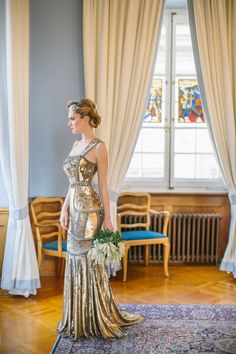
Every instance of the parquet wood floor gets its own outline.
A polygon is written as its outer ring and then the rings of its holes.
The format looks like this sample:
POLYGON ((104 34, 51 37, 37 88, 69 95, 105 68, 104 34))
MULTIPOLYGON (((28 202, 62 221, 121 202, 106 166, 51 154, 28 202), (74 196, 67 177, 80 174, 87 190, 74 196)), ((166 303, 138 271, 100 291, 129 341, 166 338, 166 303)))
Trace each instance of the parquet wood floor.
MULTIPOLYGON (((219 271, 215 266, 170 266, 170 278, 164 278, 162 265, 145 267, 141 265, 130 265, 128 269, 128 279, 125 283, 121 281, 121 273, 115 278, 111 278, 111 284, 117 303, 139 303, 182 304, 236 304, 236 281, 231 274, 219 271)), ((12 296, 3 291, 0 291, 0 301, 1 305, 0 310, 0 354, 16 354, 20 353, 27 354, 33 353, 38 354, 49 354, 57 337, 56 328, 57 324, 61 317, 62 305, 63 278, 49 277, 45 277, 41 279, 41 286, 36 296, 31 296, 27 299, 19 296, 12 296)))

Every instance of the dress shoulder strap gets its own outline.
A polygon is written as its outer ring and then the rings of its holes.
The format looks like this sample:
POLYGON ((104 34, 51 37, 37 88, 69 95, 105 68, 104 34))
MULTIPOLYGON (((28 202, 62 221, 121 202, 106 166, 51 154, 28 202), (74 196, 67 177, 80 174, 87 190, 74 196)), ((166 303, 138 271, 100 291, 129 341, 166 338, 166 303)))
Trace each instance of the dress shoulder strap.
POLYGON ((72 147, 72 151, 78 144, 79 140, 76 140, 73 145, 72 147))
POLYGON ((89 143, 82 152, 81 155, 84 156, 86 154, 100 142, 104 142, 98 138, 96 138, 91 141, 89 143))

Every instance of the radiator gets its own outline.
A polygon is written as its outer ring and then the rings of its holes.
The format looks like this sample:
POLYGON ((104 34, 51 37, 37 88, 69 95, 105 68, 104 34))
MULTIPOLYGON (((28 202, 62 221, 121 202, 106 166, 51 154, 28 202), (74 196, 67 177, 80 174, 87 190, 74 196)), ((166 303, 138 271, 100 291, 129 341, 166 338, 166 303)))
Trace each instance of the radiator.
MULTIPOLYGON (((193 263, 218 264, 219 252, 220 228, 220 221, 223 215, 217 214, 187 214, 173 213, 172 212, 168 229, 168 234, 170 238, 170 242, 171 246, 169 262, 172 263, 193 263)), ((136 263, 140 263, 144 262, 144 246, 135 246, 130 248, 129 255, 129 262, 136 263)), ((150 245, 149 258, 150 263, 157 263, 163 260, 163 245, 150 245)), ((151 214, 151 221, 150 230, 162 232, 164 216, 161 214, 151 214)), ((124 216, 124 222, 129 223, 134 223, 143 220, 141 216, 124 216)))

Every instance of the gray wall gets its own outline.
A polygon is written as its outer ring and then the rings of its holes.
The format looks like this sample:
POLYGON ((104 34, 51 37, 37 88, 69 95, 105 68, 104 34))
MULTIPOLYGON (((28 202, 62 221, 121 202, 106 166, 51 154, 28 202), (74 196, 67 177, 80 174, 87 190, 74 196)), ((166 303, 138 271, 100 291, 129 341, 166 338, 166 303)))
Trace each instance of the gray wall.
POLYGON ((65 195, 68 185, 67 178, 62 168, 62 163, 65 155, 69 153, 71 146, 75 139, 71 134, 67 126, 68 121, 67 117, 66 102, 70 99, 78 99, 84 96, 84 91, 82 55, 82 0, 30 0, 30 7, 30 197, 39 196, 60 196, 65 195))

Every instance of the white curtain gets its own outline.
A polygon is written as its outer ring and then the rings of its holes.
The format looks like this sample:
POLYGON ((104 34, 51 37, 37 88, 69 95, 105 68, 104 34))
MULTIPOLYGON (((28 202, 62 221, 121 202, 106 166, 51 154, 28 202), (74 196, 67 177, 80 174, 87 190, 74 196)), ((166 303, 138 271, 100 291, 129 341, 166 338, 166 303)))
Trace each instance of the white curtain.
POLYGON ((103 120, 102 126, 97 129, 97 135, 106 142, 109 154, 109 174, 108 179, 111 203, 111 215, 113 226, 117 229, 116 218, 116 205, 119 194, 138 136, 141 127, 148 98, 148 92, 152 78, 164 8, 165 0, 85 0, 83 4, 83 44, 84 66, 85 96, 96 101, 103 120))
POLYGON ((232 272, 236 278, 236 42, 235 38, 236 34, 236 0, 188 0, 188 6, 190 26, 196 66, 202 101, 205 115, 207 119, 207 123, 215 151, 225 183, 227 187, 231 204, 231 218, 228 243, 220 269, 224 271, 232 272))
POLYGON ((39 273, 28 210, 28 181, 29 159, 29 4, 28 0, 12 0, 6 1, 1 0, 0 6, 0 21, 1 25, 0 32, 0 119, 0 159, 2 172, 9 202, 9 217, 3 263, 1 285, 2 289, 8 290, 10 294, 22 295, 27 297, 31 294, 36 294, 36 289, 40 287, 39 273))

